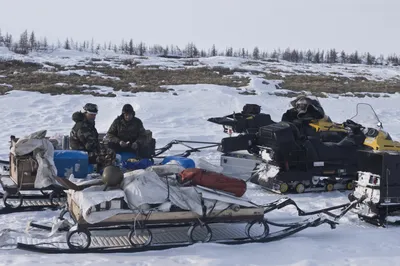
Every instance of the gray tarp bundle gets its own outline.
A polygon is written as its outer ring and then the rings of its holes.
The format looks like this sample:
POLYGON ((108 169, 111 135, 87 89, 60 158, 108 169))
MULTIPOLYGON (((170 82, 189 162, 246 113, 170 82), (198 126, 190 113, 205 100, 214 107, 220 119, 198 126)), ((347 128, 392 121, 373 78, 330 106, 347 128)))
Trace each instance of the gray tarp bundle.
POLYGON ((46 137, 47 130, 41 130, 21 138, 13 145, 10 152, 16 156, 20 156, 28 154, 33 152, 33 156, 36 160, 38 164, 37 174, 35 180, 34 187, 39 189, 47 187, 51 185, 55 184, 55 178, 57 175, 57 170, 54 161, 54 149, 53 145, 46 137))

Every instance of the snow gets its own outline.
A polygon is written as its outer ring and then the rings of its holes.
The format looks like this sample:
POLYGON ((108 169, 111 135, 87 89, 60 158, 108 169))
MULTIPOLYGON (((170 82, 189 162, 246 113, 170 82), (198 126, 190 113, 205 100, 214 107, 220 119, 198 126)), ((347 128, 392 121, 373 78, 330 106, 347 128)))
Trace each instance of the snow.
POLYGON ((10 84, 2 83, 0 83, 0 88, 1 86, 4 87, 12 88, 14 87, 10 84))
MULTIPOLYGON (((107 93, 112 92, 116 94, 114 98, 85 95, 58 95, 52 96, 36 92, 12 91, 0 97, 0 114, 3 119, 0 134, 0 158, 8 161, 9 135, 22 136, 41 129, 48 129, 48 136, 59 134, 68 134, 73 124, 71 117, 73 112, 80 110, 86 102, 96 103, 99 107, 99 113, 96 119, 96 126, 99 132, 105 132, 126 103, 132 104, 138 117, 143 121, 145 127, 151 130, 159 148, 174 139, 206 141, 219 141, 226 136, 220 126, 207 122, 208 118, 230 114, 234 111, 239 112, 245 103, 253 103, 261 105, 263 113, 270 113, 273 120, 280 120, 282 113, 290 107, 290 98, 274 96, 268 92, 273 92, 277 81, 267 80, 267 85, 264 79, 255 75, 251 75, 252 80, 245 90, 255 90, 259 95, 239 95, 236 88, 205 84, 168 86, 178 92, 178 96, 168 93, 128 93, 116 92, 110 87, 93 86, 97 92, 107 93), (127 99, 126 95, 136 95, 127 99)), ((308 229, 283 240, 265 244, 251 244, 236 246, 225 246, 214 244, 198 244, 188 247, 162 251, 156 251, 133 254, 110 254, 54 255, 38 254, 17 250, 0 250, 0 260, 6 265, 95 265, 99 266, 122 265, 288 265, 296 266, 317 265, 397 265, 400 258, 400 228, 392 226, 384 229, 369 225, 359 220, 356 215, 350 212, 343 217, 335 230, 331 230, 328 225, 308 229)), ((399 94, 393 94, 389 97, 373 98, 368 97, 362 98, 337 96, 319 99, 328 115, 336 122, 342 122, 354 115, 357 102, 371 103, 383 124, 385 130, 396 140, 400 139, 400 125, 399 94)), ((72 66, 77 63, 89 62, 91 58, 105 59, 115 57, 115 61, 105 61, 118 67, 118 61, 132 56, 101 55, 72 51, 57 51, 45 55, 31 54, 27 56, 16 55, 0 46, 0 57, 17 58, 28 61, 56 63, 72 66)), ((348 202, 347 193, 334 191, 330 193, 309 193, 298 195, 290 195, 303 210, 314 210, 348 202)), ((60 211, 29 212, 1 215, 0 230, 8 228, 23 231, 28 221, 51 221, 60 211)), ((375 78, 397 77, 400 69, 393 67, 345 66, 351 70, 364 70, 375 78)), ((200 63, 211 66, 222 66, 234 68, 242 65, 246 60, 237 58, 216 57, 199 59, 200 63)), ((259 189, 250 183, 247 188, 253 200, 259 203, 267 203, 282 197, 259 189)), ((291 221, 299 219, 295 208, 288 207, 272 212, 266 216, 273 221, 291 221)), ((148 60, 135 58, 143 64, 170 67, 183 67, 183 61, 178 59, 152 58, 148 60)), ((316 66, 298 64, 297 68, 330 72, 339 71, 352 75, 341 65, 336 66, 320 65, 316 66)), ((212 149, 190 156, 197 162, 202 158, 214 164, 219 164, 219 153, 212 149)), ((288 71, 292 71, 296 64, 268 63, 268 65, 288 71)), ((249 69, 263 69, 265 62, 260 62, 258 66, 248 66, 249 69)), ((184 151, 183 147, 175 147, 173 153, 184 151)))
POLYGON ((96 76, 101 77, 105 79, 120 80, 120 78, 116 77, 108 76, 103 73, 96 71, 88 71, 83 69, 79 69, 77 70, 72 70, 60 71, 56 72, 56 74, 69 76, 73 74, 81 76, 96 76))
POLYGON ((87 85, 82 85, 82 87, 93 88, 95 88, 91 90, 87 89, 88 90, 83 90, 83 92, 95 92, 101 94, 108 95, 106 94, 113 93, 114 91, 114 89, 112 87, 96 85, 91 86, 87 85))
POLYGON ((58 86, 68 86, 68 84, 66 83, 56 83, 53 85, 58 86))

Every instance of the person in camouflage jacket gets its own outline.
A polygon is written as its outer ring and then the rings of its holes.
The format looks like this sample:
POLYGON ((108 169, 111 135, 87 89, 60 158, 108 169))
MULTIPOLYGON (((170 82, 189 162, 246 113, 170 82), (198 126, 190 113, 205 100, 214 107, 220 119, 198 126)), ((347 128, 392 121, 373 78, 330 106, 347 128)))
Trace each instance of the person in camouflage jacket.
POLYGON ((109 145, 107 146, 117 152, 128 151, 132 152, 136 152, 140 147, 144 143, 142 143, 146 137, 146 132, 142 122, 139 118, 135 117, 135 112, 133 108, 130 104, 125 104, 122 109, 122 114, 117 117, 113 122, 110 127, 107 133, 107 136, 109 140, 109 145))
POLYGON ((98 137, 98 133, 95 127, 95 118, 97 114, 98 110, 97 105, 89 103, 84 106, 83 111, 79 111, 72 114, 72 119, 75 123, 70 133, 70 149, 75 150, 80 150, 88 152, 89 156, 89 163, 94 164, 97 162, 97 157, 100 152, 100 145, 98 137))

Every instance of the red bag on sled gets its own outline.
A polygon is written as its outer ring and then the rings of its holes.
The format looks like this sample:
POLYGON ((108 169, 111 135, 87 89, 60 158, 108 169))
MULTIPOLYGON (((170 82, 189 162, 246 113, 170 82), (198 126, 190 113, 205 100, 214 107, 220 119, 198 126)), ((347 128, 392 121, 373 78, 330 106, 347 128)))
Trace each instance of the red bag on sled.
POLYGON ((208 171, 202 169, 196 168, 188 168, 179 173, 180 183, 187 185, 198 185, 213 189, 219 190, 233 194, 237 197, 243 196, 247 189, 246 182, 240 179, 232 178, 216 172, 208 171))

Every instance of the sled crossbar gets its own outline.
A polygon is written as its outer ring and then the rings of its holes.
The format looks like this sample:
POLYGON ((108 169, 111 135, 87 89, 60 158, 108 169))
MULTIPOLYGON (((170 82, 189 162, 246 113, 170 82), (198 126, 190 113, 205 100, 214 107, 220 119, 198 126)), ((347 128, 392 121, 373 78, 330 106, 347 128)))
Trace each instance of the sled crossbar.
POLYGON ((365 196, 357 200, 347 203, 335 206, 324 208, 319 210, 311 211, 307 212, 301 209, 291 198, 287 198, 287 197, 279 199, 266 205, 264 205, 264 213, 267 213, 271 211, 276 209, 280 209, 286 206, 292 205, 297 209, 299 217, 300 216, 308 216, 322 213, 330 216, 334 218, 335 221, 339 220, 342 217, 350 210, 365 200, 365 196), (338 209, 342 209, 341 213, 337 215, 334 214, 329 211, 336 210, 338 209))
POLYGON ((191 153, 195 152, 199 152, 204 149, 210 148, 217 147, 221 145, 221 143, 215 142, 195 141, 177 140, 173 140, 164 146, 156 149, 156 152, 153 158, 164 158, 159 156, 173 147, 173 145, 179 144, 188 148, 190 148, 182 153, 174 155, 174 156, 178 156, 187 157, 192 154, 191 153), (192 147, 186 144, 186 143, 195 144, 202 144, 207 146, 196 147, 192 147))

